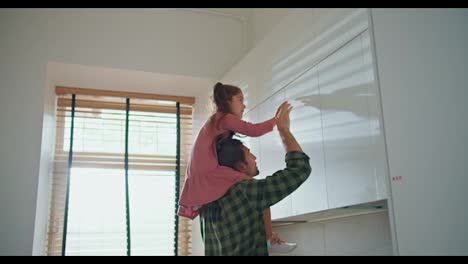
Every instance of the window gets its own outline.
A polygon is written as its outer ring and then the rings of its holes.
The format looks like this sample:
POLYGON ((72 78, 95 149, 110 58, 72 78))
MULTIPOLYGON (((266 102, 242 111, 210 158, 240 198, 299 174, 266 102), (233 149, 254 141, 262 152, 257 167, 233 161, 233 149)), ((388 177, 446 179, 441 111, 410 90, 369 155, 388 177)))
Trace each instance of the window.
POLYGON ((187 219, 178 217, 176 213, 179 191, 182 187, 191 139, 193 98, 103 91, 57 87, 58 94, 56 124, 56 140, 48 234, 46 249, 48 255, 190 255, 190 223, 187 219))

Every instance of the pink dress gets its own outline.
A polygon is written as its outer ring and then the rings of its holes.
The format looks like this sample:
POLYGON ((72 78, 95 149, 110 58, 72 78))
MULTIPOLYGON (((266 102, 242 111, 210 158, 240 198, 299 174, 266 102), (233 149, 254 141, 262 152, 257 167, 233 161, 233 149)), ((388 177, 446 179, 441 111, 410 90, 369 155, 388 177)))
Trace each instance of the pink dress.
POLYGON ((186 172, 186 178, 183 190, 179 202, 178 215, 193 219, 199 214, 199 209, 205 204, 209 203, 222 197, 232 185, 245 178, 245 174, 228 167, 218 165, 215 141, 216 136, 231 131, 253 137, 258 137, 272 131, 275 124, 273 119, 260 123, 254 124, 244 121, 232 114, 228 114, 217 112, 211 116, 200 131, 193 146, 186 172), (218 123, 216 127, 212 126, 212 122, 218 123))

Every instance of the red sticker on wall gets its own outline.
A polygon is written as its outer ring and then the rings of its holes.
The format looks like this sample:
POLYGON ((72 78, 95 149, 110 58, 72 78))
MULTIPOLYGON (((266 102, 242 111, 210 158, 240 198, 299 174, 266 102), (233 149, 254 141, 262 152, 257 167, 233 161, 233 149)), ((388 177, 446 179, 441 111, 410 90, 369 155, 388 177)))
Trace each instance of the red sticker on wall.
POLYGON ((402 176, 392 176, 392 181, 401 181, 402 180, 402 176))

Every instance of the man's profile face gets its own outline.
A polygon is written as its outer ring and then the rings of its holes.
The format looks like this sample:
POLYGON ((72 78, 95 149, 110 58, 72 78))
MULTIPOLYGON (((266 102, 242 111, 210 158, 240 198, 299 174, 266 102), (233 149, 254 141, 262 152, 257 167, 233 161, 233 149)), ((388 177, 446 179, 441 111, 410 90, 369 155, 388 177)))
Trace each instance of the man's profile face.
POLYGON ((242 150, 244 151, 245 161, 245 167, 242 169, 244 170, 243 172, 249 176, 252 177, 258 176, 259 172, 256 161, 256 156, 251 153, 249 148, 242 146, 242 150))

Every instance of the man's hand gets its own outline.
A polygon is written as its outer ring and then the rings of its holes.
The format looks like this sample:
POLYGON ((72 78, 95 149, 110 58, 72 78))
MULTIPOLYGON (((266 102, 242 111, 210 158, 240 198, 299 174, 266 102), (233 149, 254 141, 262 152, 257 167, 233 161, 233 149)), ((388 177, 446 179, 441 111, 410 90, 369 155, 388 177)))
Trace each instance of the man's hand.
POLYGON ((276 121, 278 130, 284 146, 286 152, 297 151, 303 151, 290 131, 290 114, 292 107, 286 100, 280 107, 277 112, 276 121))
POLYGON ((276 116, 276 121, 278 130, 285 130, 289 131, 290 125, 290 118, 289 116, 292 109, 292 106, 287 101, 283 103, 282 103, 280 107, 278 109, 275 118, 276 116))
POLYGON ((282 103, 278 108, 276 112, 274 117, 272 118, 275 122, 275 125, 277 125, 279 113, 283 110, 281 109, 284 109, 288 103, 287 101, 286 101, 282 103))
POLYGON ((278 108, 275 114, 275 118, 277 118, 279 113, 283 107, 287 104, 288 104, 288 101, 286 101, 282 103, 278 108))

